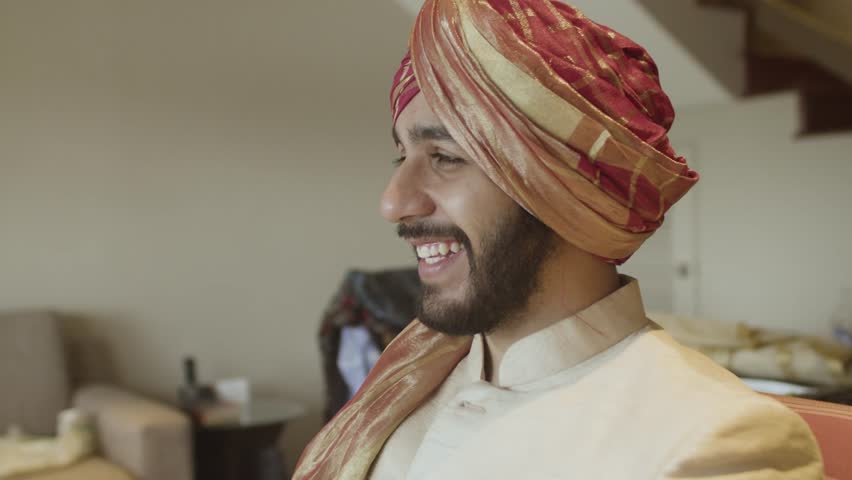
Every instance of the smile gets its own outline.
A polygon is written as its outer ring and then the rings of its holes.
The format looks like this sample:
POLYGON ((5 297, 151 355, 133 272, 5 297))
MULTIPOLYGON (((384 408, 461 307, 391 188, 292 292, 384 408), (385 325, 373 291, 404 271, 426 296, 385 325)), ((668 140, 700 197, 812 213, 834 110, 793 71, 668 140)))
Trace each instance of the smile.
POLYGON ((425 244, 416 247, 417 256, 427 264, 432 265, 439 263, 462 251, 463 247, 460 243, 455 241, 449 242, 444 241, 425 244))

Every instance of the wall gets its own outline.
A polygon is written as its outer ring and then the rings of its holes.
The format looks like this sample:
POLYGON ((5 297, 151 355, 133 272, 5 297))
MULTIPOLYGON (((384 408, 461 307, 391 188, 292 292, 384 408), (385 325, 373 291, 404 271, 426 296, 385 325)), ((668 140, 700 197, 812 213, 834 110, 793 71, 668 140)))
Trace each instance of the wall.
POLYGON ((407 36, 410 20, 392 8, 384 8, 381 26, 356 2, 311 1, 306 9, 301 2, 152 1, 140 2, 26 0, 0 3, 0 250, 0 310, 50 307, 80 317, 74 329, 100 337, 110 349, 109 363, 123 385, 170 400, 178 383, 181 356, 194 353, 204 379, 246 375, 265 393, 279 393, 309 406, 310 415, 285 435, 290 452, 298 452, 319 426, 323 389, 316 334, 321 313, 348 267, 378 268, 412 263, 411 254, 378 215, 379 196, 392 168, 387 92, 407 36))
POLYGON ((784 94, 750 100, 734 105, 680 111, 672 136, 675 143, 689 148, 700 160, 702 180, 690 195, 696 195, 698 240, 696 244, 699 288, 698 313, 706 317, 828 335, 830 315, 839 303, 842 289, 852 287, 852 188, 852 133, 798 138, 796 121, 797 103, 796 95, 784 94))

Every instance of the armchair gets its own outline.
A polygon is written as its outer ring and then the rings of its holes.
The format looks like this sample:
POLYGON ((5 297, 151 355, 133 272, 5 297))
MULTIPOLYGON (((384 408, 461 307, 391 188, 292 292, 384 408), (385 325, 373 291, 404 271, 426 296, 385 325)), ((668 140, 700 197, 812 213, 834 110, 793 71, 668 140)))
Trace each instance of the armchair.
POLYGON ((60 319, 47 313, 0 314, 0 434, 12 425, 18 425, 27 432, 38 435, 54 435, 57 413, 71 405, 94 417, 99 447, 98 455, 66 468, 15 476, 12 480, 192 480, 191 426, 188 418, 175 409, 112 386, 102 385, 74 386, 72 382, 60 327, 60 319))

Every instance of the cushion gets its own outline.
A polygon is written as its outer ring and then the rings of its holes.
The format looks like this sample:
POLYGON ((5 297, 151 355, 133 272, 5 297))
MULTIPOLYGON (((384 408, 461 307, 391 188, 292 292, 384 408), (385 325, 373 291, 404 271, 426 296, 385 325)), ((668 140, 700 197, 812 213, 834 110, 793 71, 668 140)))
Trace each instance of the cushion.
POLYGON ((118 467, 100 458, 91 458, 66 468, 33 473, 11 477, 9 480, 132 480, 134 479, 118 467))

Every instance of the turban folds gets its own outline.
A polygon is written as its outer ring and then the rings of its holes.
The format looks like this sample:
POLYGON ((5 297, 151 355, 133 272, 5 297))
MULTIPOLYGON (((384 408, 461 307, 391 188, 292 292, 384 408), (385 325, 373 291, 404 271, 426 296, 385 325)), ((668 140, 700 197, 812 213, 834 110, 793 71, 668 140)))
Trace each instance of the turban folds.
POLYGON ((396 75, 391 95, 394 123, 410 101, 420 93, 456 141, 507 195, 573 245, 616 264, 625 261, 663 223, 665 212, 698 181, 698 177, 673 150, 666 136, 675 116, 672 106, 660 84, 656 66, 645 50, 627 38, 588 19, 574 7, 552 0, 427 0, 414 25, 409 52, 396 75))
MULTIPOLYGON (((666 136, 674 117, 672 107, 659 83, 656 66, 642 48, 614 31, 590 21, 574 8, 551 0, 426 0, 410 38, 410 50, 397 73, 390 97, 395 121, 414 96, 421 94, 455 140, 505 193, 573 245, 617 264, 627 258, 661 225, 665 213, 699 178, 672 149, 666 136)), ((470 349, 471 337, 449 337, 414 321, 389 345, 355 396, 320 432, 302 454, 294 475, 295 480, 364 479, 385 442, 403 420, 431 396, 470 349)))

